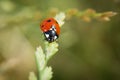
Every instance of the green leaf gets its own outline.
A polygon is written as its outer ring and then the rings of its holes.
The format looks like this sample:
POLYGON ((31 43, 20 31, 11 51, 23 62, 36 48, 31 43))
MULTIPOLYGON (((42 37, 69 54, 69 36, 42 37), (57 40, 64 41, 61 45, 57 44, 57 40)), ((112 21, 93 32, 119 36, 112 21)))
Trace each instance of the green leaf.
POLYGON ((40 72, 41 71, 44 69, 44 68, 46 64, 45 58, 45 54, 44 54, 42 49, 41 46, 39 46, 36 51, 35 54, 37 66, 40 72))
POLYGON ((50 80, 52 77, 53 71, 52 73, 52 68, 50 67, 46 67, 44 70, 44 71, 41 77, 41 80, 50 80))
POLYGON ((55 54, 58 50, 58 43, 54 42, 50 43, 46 42, 45 43, 46 49, 45 47, 46 51, 46 58, 47 62, 54 54, 55 56, 55 54))

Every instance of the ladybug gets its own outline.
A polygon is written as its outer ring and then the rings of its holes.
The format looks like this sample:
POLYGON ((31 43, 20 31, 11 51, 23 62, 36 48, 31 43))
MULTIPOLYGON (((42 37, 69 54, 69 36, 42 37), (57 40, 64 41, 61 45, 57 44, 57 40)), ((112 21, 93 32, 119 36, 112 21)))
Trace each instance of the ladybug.
POLYGON ((45 19, 41 24, 40 27, 45 37, 45 41, 46 40, 50 43, 56 41, 58 39, 60 32, 60 28, 58 22, 53 18, 47 18, 49 19, 45 19))

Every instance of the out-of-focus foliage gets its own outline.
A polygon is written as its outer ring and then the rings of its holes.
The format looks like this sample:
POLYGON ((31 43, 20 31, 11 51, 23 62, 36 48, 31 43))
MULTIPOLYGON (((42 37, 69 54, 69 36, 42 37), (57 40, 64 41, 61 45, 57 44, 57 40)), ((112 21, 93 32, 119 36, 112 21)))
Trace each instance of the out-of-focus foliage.
POLYGON ((87 16, 72 15, 67 15, 66 21, 64 26, 61 29, 61 34, 59 38, 59 51, 49 63, 51 66, 52 64, 54 74, 53 75, 53 80, 119 80, 120 78, 120 26, 120 14, 119 16, 120 9, 120 1, 118 0, 59 0, 61 1, 55 0, 46 0, 48 1, 42 0, 0 0, 0 80, 28 80, 28 78, 29 72, 33 71, 37 73, 34 55, 35 50, 36 46, 40 45, 44 47, 43 43, 44 39, 42 33, 39 28, 40 21, 44 19, 44 18, 51 17, 55 16, 55 14, 61 11, 66 12, 66 14, 70 14, 72 9, 73 10, 72 14, 74 14, 78 12, 87 12, 91 11, 92 15, 94 13, 98 13, 99 18, 93 18, 93 15, 91 19, 91 14, 87 16), (110 21, 108 21, 111 16, 115 14, 117 14, 113 12, 115 12, 119 13, 116 16, 112 17, 110 21), (112 11, 110 12, 105 12, 107 11, 112 11), (108 22, 105 21, 107 20, 108 22))

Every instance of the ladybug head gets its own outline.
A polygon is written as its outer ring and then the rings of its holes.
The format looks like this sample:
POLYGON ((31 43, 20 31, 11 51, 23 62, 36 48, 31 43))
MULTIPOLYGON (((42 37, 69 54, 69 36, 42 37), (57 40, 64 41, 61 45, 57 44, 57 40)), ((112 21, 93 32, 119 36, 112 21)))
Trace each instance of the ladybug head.
POLYGON ((57 35, 56 31, 55 26, 53 26, 50 28, 51 29, 45 32, 44 33, 45 38, 48 42, 52 42, 56 40, 56 38, 57 40, 59 36, 57 35))

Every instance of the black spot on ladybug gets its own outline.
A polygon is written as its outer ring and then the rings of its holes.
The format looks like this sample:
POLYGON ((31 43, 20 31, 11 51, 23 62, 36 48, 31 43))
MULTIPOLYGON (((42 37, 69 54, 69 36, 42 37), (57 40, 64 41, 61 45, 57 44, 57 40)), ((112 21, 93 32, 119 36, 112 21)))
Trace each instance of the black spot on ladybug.
POLYGON ((40 26, 43 28, 44 26, 45 25, 40 26))
POLYGON ((57 20, 56 23, 58 24, 57 20))
POLYGON ((51 22, 50 18, 48 21, 47 19, 47 22, 51 22))

